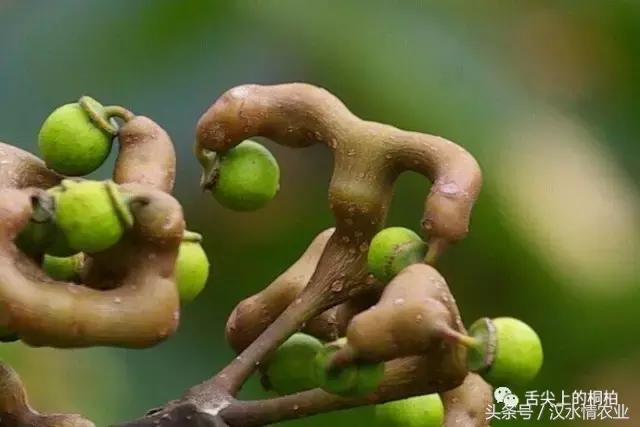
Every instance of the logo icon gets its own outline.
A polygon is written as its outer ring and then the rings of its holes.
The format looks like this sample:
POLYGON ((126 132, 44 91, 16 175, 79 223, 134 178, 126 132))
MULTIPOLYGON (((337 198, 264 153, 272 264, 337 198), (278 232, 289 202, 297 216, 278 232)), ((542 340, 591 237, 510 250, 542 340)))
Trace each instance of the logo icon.
POLYGON ((514 394, 511 391, 508 387, 498 387, 494 392, 494 397, 496 402, 503 404, 505 408, 516 408, 519 402, 519 398, 514 394))

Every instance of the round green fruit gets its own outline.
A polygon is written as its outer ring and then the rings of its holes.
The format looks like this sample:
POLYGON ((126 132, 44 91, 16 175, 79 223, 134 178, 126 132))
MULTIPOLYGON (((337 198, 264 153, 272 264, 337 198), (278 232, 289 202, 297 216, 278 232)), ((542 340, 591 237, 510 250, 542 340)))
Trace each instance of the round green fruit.
POLYGON ((206 285, 209 273, 209 263, 208 258, 198 240, 184 240, 180 245, 176 262, 176 282, 178 289, 181 302, 184 304, 191 302, 199 295, 206 285))
POLYGON ((30 221, 22 231, 18 235, 16 239, 16 245, 24 252, 29 255, 34 256, 44 253, 46 249, 53 241, 55 224, 54 226, 51 222, 40 222, 30 221))
POLYGON ((442 427, 444 419, 444 407, 438 394, 428 394, 430 395, 418 396, 375 406, 375 426, 384 427, 442 427))
POLYGON ((46 252, 50 255, 58 257, 69 257, 79 252, 72 248, 69 243, 65 234, 57 226, 53 225, 53 238, 51 243, 47 247, 46 252))
MULTIPOLYGON (((85 175, 95 170, 105 161, 111 149, 112 141, 112 135, 96 126, 85 109, 77 102, 59 107, 45 120, 39 134, 39 148, 48 167, 63 175, 76 176, 85 175)), ((102 106, 93 100, 95 108, 102 109, 102 106)))
POLYGON ((269 384, 273 390, 282 395, 294 393, 305 390, 311 389, 316 387, 314 371, 314 361, 317 353, 323 348, 323 344, 316 338, 303 333, 295 333, 277 349, 268 362, 267 368, 265 373, 269 384))
POLYGON ((45 252, 54 256, 65 257, 75 254, 77 251, 70 248, 64 233, 56 226, 52 212, 56 202, 57 196, 62 192, 62 187, 56 186, 47 190, 47 193, 51 196, 51 200, 46 201, 42 199, 39 203, 52 206, 36 206, 32 215, 32 219, 17 237, 16 242, 17 246, 24 252, 32 256, 40 256, 45 252))
POLYGON ((44 257, 42 267, 49 277, 56 280, 65 281, 72 281, 78 278, 81 269, 84 262, 84 254, 79 253, 69 257, 59 257, 46 254, 44 257))
POLYGON ((63 232, 71 248, 78 252, 94 253, 105 250, 116 244, 121 238, 125 230, 125 226, 130 224, 132 219, 116 186, 110 182, 87 181, 77 182, 71 182, 66 179, 63 183, 64 190, 56 197, 56 223, 63 232))
POLYGON ((335 343, 329 344, 323 347, 318 353, 314 361, 314 373, 317 386, 330 393, 348 397, 364 397, 374 392, 380 384, 384 375, 384 363, 363 363, 351 364, 334 370, 328 369, 329 364, 335 353, 341 346, 343 340, 339 340, 335 343))
POLYGON ((469 329, 469 335, 476 339, 477 343, 468 350, 467 363, 470 369, 479 373, 490 383, 495 386, 522 386, 529 382, 538 374, 543 362, 543 351, 540 339, 535 331, 525 323, 517 319, 506 317, 491 319, 483 318, 475 322, 469 329))
POLYGON ((214 196, 219 203, 228 208, 239 211, 252 211, 260 208, 274 198, 279 188, 280 173, 278 163, 271 153, 262 145, 250 140, 246 140, 224 153, 220 154, 219 162, 212 190, 214 196))
MULTIPOLYGON (((69 257, 79 252, 71 248, 65 234, 57 225, 54 221, 48 222, 51 236, 51 240, 46 248, 46 252, 50 255, 58 257, 69 257)), ((47 192, 53 196, 54 201, 54 205, 57 204, 58 196, 65 190, 61 185, 48 189, 47 192)))
POLYGON ((403 227, 389 227, 378 232, 371 241, 367 259, 369 272, 378 279, 384 282, 388 282, 407 266, 413 264, 423 262, 425 256, 427 251, 427 244, 413 231, 403 227))
POLYGON ((41 223, 31 221, 21 232, 17 237, 16 242, 17 246, 25 253, 32 256, 39 256, 45 252, 52 255, 62 257, 67 257, 79 252, 70 247, 65 235, 56 225, 53 221, 49 221, 41 223))

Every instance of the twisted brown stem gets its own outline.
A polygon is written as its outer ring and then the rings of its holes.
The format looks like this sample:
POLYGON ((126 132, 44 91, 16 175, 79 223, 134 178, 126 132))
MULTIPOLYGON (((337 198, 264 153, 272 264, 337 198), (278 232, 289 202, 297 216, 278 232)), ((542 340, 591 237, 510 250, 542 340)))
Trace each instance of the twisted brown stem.
POLYGON ((25 188, 30 187, 43 188, 49 188, 55 186, 64 178, 46 167, 43 161, 32 154, 11 145, 0 142, 0 189, 9 188, 25 188))
POLYGON ((235 391, 263 358, 301 325, 324 309, 340 303, 366 289, 365 257, 370 239, 383 226, 389 206, 394 181, 402 170, 414 170, 424 174, 435 183, 427 200, 423 224, 434 243, 440 240, 455 241, 466 235, 470 211, 481 185, 481 173, 473 157, 460 147, 443 139, 413 132, 402 131, 390 126, 362 120, 353 115, 339 100, 325 90, 305 84, 289 84, 273 86, 245 85, 232 89, 219 98, 200 120, 197 127, 196 155, 207 168, 208 152, 223 152, 252 136, 264 136, 286 146, 301 147, 323 142, 334 151, 334 171, 329 190, 329 202, 336 221, 336 231, 329 240, 315 272, 299 297, 272 325, 221 373, 235 391), (334 285, 337 280, 343 285, 338 291, 334 285))
POLYGON ((13 241, 16 235, 30 220, 32 209, 30 197, 32 190, 0 190, 0 299, 3 324, 17 332, 25 343, 60 347, 76 347, 102 345, 145 347, 155 344, 170 335, 177 325, 179 307, 176 287, 172 276, 178 247, 184 226, 180 207, 174 199, 164 193, 153 190, 136 189, 133 193, 148 200, 146 204, 133 207, 132 212, 136 221, 132 234, 103 255, 111 259, 111 275, 105 274, 105 279, 118 277, 122 285, 110 291, 100 291, 71 283, 56 282, 45 276, 38 266, 17 249, 13 241), (157 228, 158 223, 166 224, 166 229, 157 228))
POLYGON ((455 242, 467 234, 470 212, 481 187, 481 172, 475 159, 461 147, 445 139, 421 133, 405 131, 387 125, 363 120, 355 116, 335 97, 325 90, 310 85, 297 83, 271 86, 246 85, 233 88, 220 97, 202 117, 198 123, 196 153, 200 159, 205 151, 223 152, 252 136, 263 136, 286 146, 303 147, 316 143, 326 144, 334 153, 334 172, 329 191, 330 204, 336 217, 338 230, 360 232, 366 235, 376 230, 384 220, 391 194, 391 186, 400 172, 410 170, 423 174, 434 183, 426 202, 422 225, 429 238, 455 242))
POLYGON ((130 183, 136 183, 167 192, 172 192, 175 180, 176 157, 173 144, 169 136, 163 128, 147 117, 141 116, 135 116, 127 121, 119 130, 118 137, 120 148, 113 175, 114 181, 119 184, 130 183))
MULTIPOLYGON (((337 224, 335 230, 322 233, 297 263, 259 294, 240 303, 227 324, 227 337, 240 355, 211 379, 190 389, 181 399, 128 426, 256 426, 326 411, 388 401, 426 393, 454 391, 443 394, 450 413, 466 415, 470 425, 481 425, 469 412, 486 399, 487 385, 467 375, 465 349, 454 340, 439 340, 437 345, 405 346, 412 336, 391 343, 403 350, 369 357, 376 360, 387 360, 384 380, 376 392, 363 399, 347 399, 315 390, 263 401, 243 402, 233 397, 251 374, 287 336, 306 326, 317 335, 335 337, 371 311, 352 317, 375 302, 364 296, 379 296, 380 286, 367 274, 366 257, 370 240, 384 225, 397 175, 410 169, 426 176, 433 184, 425 205, 422 226, 430 245, 425 261, 433 265, 448 245, 467 235, 471 210, 481 186, 481 172, 475 160, 464 149, 444 139, 357 118, 336 97, 321 89, 304 83, 272 86, 245 85, 229 90, 203 115, 198 124, 196 154, 207 172, 218 154, 253 136, 264 136, 289 147, 303 147, 322 142, 334 152, 334 170, 329 189, 329 203, 337 224), (470 389, 483 395, 475 400, 469 397, 470 389), (255 321, 255 313, 265 314, 262 321, 255 321)), ((85 277, 92 288, 50 281, 12 242, 33 214, 31 199, 40 189, 55 185, 61 178, 46 169, 38 160, 12 148, 0 146, 0 157, 9 159, 10 168, 0 168, 0 322, 18 332, 27 343, 53 346, 120 345, 136 347, 152 345, 172 332, 178 319, 177 294, 172 278, 178 244, 185 228, 179 204, 169 195, 175 180, 175 153, 168 135, 152 120, 107 106, 104 113, 121 117, 125 123, 118 129, 120 148, 113 179, 129 192, 135 227, 115 248, 91 257, 85 277)), ((458 311, 447 287, 424 287, 420 296, 406 290, 400 282, 390 284, 380 303, 398 295, 434 302, 427 311, 421 306, 409 314, 431 316, 434 306, 445 313, 441 323, 457 335, 465 333, 458 311)), ((409 270, 407 283, 419 280, 418 268, 409 270)), ((367 352, 349 351, 355 359, 367 352)), ((205 172, 203 186, 212 186, 205 172)), ((425 338, 416 332, 416 341, 425 338)), ((448 415, 447 426, 454 425, 448 415)))
POLYGON ((41 414, 30 407, 24 387, 17 373, 11 367, 0 361, 0 424, 4 427, 96 427, 92 422, 76 414, 41 414))
MULTIPOLYGON (((289 336, 315 316, 364 292, 374 289, 375 281, 367 280, 366 255, 371 238, 384 224, 392 195, 393 184, 402 171, 411 170, 421 173, 434 183, 426 201, 422 224, 431 244, 426 262, 433 263, 450 242, 454 242, 466 236, 471 210, 481 186, 481 173, 476 161, 462 148, 444 139, 363 120, 355 116, 336 98, 325 90, 305 84, 289 84, 273 86, 244 85, 234 88, 222 95, 201 118, 197 128, 196 155, 204 169, 203 188, 211 188, 209 172, 216 162, 216 153, 224 152, 250 137, 263 136, 285 146, 304 147, 317 143, 326 144, 334 153, 334 170, 329 189, 329 203, 335 218, 336 228, 318 258, 304 255, 298 263, 305 266, 311 257, 318 260, 312 275, 307 268, 297 279, 297 283, 307 282, 299 292, 300 284, 286 284, 288 271, 261 294, 240 304, 229 320, 227 334, 235 349, 244 351, 212 379, 188 391, 181 401, 170 404, 157 414, 127 425, 134 427, 159 423, 186 405, 196 412, 223 417, 231 426, 253 426, 339 408, 450 389, 460 384, 466 375, 463 353, 455 343, 444 341, 441 346, 428 347, 422 356, 388 362, 385 382, 374 396, 364 401, 347 400, 316 390, 259 402, 237 402, 231 398, 266 357, 289 336), (266 321, 257 324, 245 333, 237 333, 245 310, 270 293, 274 298, 268 305, 256 306, 266 312, 266 321)), ((457 329, 463 328, 456 316, 457 329)))
POLYGON ((37 346, 74 347, 105 345, 136 347, 148 347, 166 338, 176 329, 179 315, 179 303, 173 276, 174 265, 184 226, 181 205, 164 191, 170 190, 173 183, 173 167, 175 160, 170 140, 160 128, 148 119, 132 120, 124 125, 124 145, 117 162, 116 178, 123 183, 129 183, 121 188, 132 198, 142 202, 130 204, 136 225, 121 242, 103 253, 95 254, 90 261, 87 278, 93 288, 110 290, 102 291, 71 283, 56 282, 47 277, 34 262, 15 246, 14 239, 30 220, 33 213, 32 200, 42 191, 35 188, 47 188, 59 184, 61 177, 46 168, 43 162, 27 152, 5 144, 0 145, 0 323, 18 333, 24 342, 37 346), (141 153, 144 148, 154 148, 163 160, 159 166, 149 160, 153 155, 141 153))

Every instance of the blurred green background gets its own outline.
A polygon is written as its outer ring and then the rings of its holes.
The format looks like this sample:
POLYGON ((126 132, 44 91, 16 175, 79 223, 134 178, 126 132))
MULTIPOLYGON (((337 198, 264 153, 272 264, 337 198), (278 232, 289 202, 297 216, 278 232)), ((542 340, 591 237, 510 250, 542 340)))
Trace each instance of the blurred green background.
MULTIPOLYGON (((223 324, 237 301, 264 287, 300 254, 315 234, 333 223, 325 198, 332 160, 323 146, 291 151, 268 143, 282 166, 281 193, 267 208, 251 214, 226 211, 198 189, 199 168, 191 152, 197 118, 225 89, 244 83, 310 82, 330 89, 358 115, 402 127, 442 135, 459 143, 476 155, 485 172, 485 184, 473 218, 470 236, 446 254, 440 267, 455 294, 467 325, 480 316, 515 315, 535 327, 543 339, 546 360, 541 374, 529 390, 615 390, 630 409, 631 425, 638 425, 640 400, 640 120, 640 3, 628 0, 590 1, 552 1, 344 2, 140 0, 136 1, 54 1, 0 0, 0 139, 35 152, 38 128, 55 107, 87 93, 108 104, 121 104, 164 125, 178 149, 177 197, 184 205, 190 229, 204 232, 206 249, 212 261, 212 277, 204 294, 184 311, 179 332, 166 343, 145 351, 100 348, 68 351, 28 348, 20 344, 0 344, 0 354, 23 375, 35 405, 42 410, 80 411, 102 426, 138 416, 219 370, 232 355, 223 338, 223 324)), ((409 173, 400 179, 388 224, 417 229, 429 183, 409 173)), ((298 426, 358 426, 359 416, 339 414, 289 423, 298 426)), ((242 392, 246 396, 262 395, 255 381, 242 392)), ((96 176, 108 177, 113 159, 96 176)))

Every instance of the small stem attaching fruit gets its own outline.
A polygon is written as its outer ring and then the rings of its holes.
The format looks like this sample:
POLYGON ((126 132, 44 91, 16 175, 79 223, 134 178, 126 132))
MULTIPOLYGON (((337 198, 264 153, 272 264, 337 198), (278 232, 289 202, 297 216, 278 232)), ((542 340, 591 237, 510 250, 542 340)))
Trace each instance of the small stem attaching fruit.
POLYGON ((104 106, 94 99, 88 96, 83 96, 79 99, 78 103, 83 110, 88 114, 92 122, 98 127, 104 131, 114 136, 118 134, 118 127, 116 123, 110 120, 111 116, 108 115, 104 106))
POLYGON ((121 106, 105 106, 104 111, 105 115, 110 118, 118 118, 126 122, 133 120, 137 116, 133 112, 121 106))

